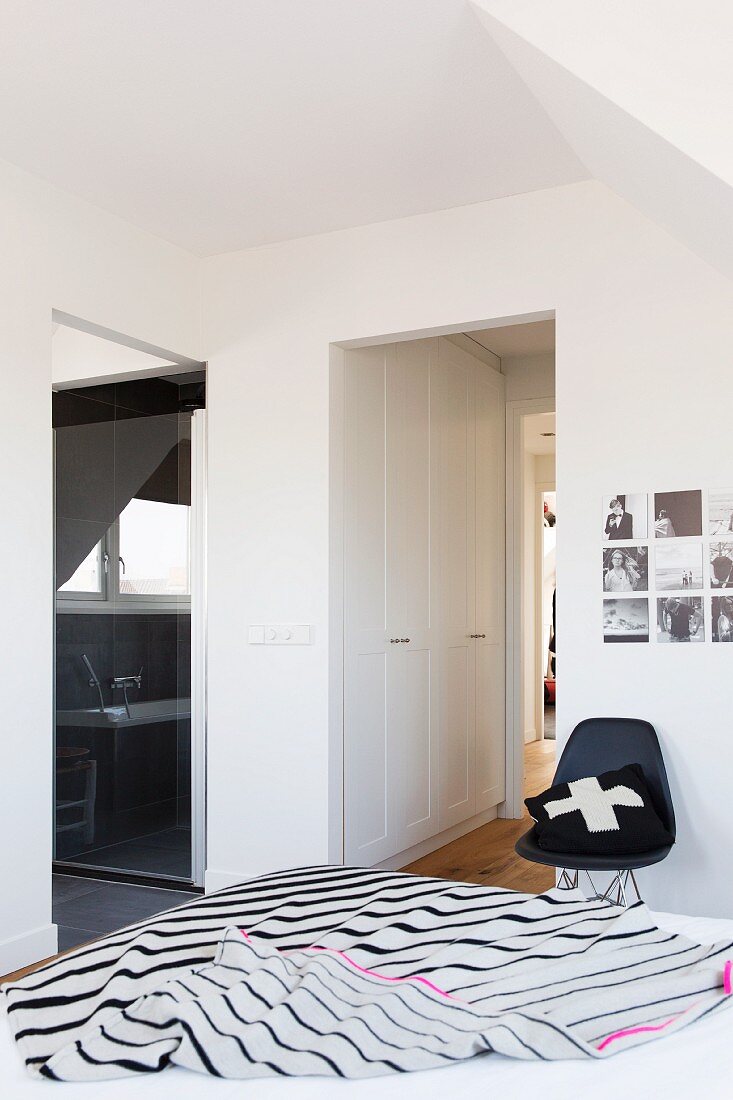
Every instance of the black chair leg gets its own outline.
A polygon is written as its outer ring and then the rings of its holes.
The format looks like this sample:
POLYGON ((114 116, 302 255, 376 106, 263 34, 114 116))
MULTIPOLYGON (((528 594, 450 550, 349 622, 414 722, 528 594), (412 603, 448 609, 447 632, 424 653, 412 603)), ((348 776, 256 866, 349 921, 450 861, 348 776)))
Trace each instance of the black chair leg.
POLYGON ((627 891, 632 884, 638 901, 643 901, 632 869, 626 870, 618 870, 615 875, 604 894, 599 895, 599 900, 609 901, 618 906, 625 908, 630 904, 627 895, 627 891))
MULTIPOLYGON (((638 901, 642 900, 636 879, 632 869, 616 870, 612 880, 607 889, 602 893, 597 889, 589 872, 584 870, 593 892, 588 900, 606 901, 626 909, 630 901, 627 893, 632 885, 638 901)), ((557 889, 564 890, 579 889, 579 872, 576 868, 571 871, 565 868, 560 868, 557 883, 557 889)))

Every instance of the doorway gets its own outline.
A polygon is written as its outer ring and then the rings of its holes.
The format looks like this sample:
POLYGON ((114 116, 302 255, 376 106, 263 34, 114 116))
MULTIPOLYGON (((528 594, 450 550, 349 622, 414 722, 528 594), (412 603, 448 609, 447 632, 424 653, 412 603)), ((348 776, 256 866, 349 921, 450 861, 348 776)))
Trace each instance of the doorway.
MULTIPOLYGON (((144 909, 167 904, 169 891, 203 884, 204 822, 204 764, 203 535, 205 520, 205 368, 183 369, 179 358, 131 341, 126 345, 102 336, 91 325, 56 322, 53 333, 54 364, 64 375, 84 378, 91 364, 114 367, 103 381, 84 380, 53 392, 55 471, 55 600, 54 876, 60 909, 100 893, 100 884, 114 880, 164 888, 158 898, 145 893, 144 909)), ((92 923, 83 923, 81 931, 109 931, 92 923)), ((72 917, 60 911, 53 919, 65 926, 72 917)))
MULTIPOLYGON (((342 650, 334 648, 334 683, 344 685, 340 695, 342 709, 334 708, 336 736, 342 737, 344 787, 340 787, 339 746, 332 756, 332 788, 340 792, 339 806, 343 811, 338 820, 346 822, 343 853, 347 862, 359 862, 457 878, 473 878, 476 871, 466 866, 466 859, 453 857, 459 850, 476 843, 477 859, 489 859, 485 839, 504 837, 500 861, 507 863, 507 837, 510 832, 528 827, 521 821, 525 781, 523 726, 519 728, 523 687, 521 680, 521 626, 515 627, 514 618, 519 612, 520 601, 526 598, 522 576, 514 583, 515 553, 521 557, 520 549, 524 519, 512 500, 508 510, 507 569, 491 575, 493 592, 506 607, 507 632, 502 637, 502 663, 506 657, 508 678, 494 675, 490 680, 492 692, 501 696, 500 738, 496 738, 497 722, 493 724, 494 742, 501 741, 501 757, 506 756, 505 777, 499 792, 490 805, 483 807, 464 799, 464 813, 453 818, 442 812, 441 786, 447 773, 460 780, 455 789, 478 778, 476 758, 467 758, 465 752, 451 759, 452 747, 443 730, 443 726, 453 727, 451 731, 471 729, 472 753, 483 742, 474 718, 484 705, 478 692, 473 695, 468 708, 455 706, 451 699, 451 689, 441 681, 439 644, 435 661, 423 635, 408 624, 390 632, 389 621, 369 622, 369 637, 365 634, 360 647, 354 648, 349 632, 353 610, 369 611, 373 618, 389 608, 389 601, 378 594, 389 593, 390 552, 384 536, 389 526, 389 510, 406 490, 398 474, 399 461, 389 470, 389 454, 408 454, 414 465, 412 484, 405 497, 413 511, 420 508, 422 518, 450 511, 457 499, 462 506, 467 498, 464 488, 456 483, 448 493, 449 507, 428 499, 426 487, 431 485, 430 477, 414 476, 422 461, 424 471, 431 454, 434 479, 458 455, 475 457, 470 444, 465 447, 466 433, 459 432, 445 454, 440 448, 441 430, 430 439, 429 415, 420 416, 420 387, 425 385, 425 364, 420 368, 418 345, 436 344, 435 361, 440 362, 442 348, 446 358, 464 354, 473 361, 477 378, 488 368, 488 377, 500 377, 502 419, 507 425, 506 464, 510 480, 504 483, 504 453, 494 467, 494 478, 500 468, 501 507, 488 525, 473 515, 466 526, 471 531, 491 529, 503 546, 504 500, 505 486, 521 485, 523 466, 521 450, 523 416, 531 412, 550 412, 554 410, 554 321, 500 326, 485 331, 474 328, 447 336, 413 340, 406 338, 390 346, 391 352, 385 355, 385 346, 372 342, 352 349, 357 352, 351 363, 361 362, 362 389, 352 385, 349 395, 348 364, 352 348, 334 349, 332 387, 335 408, 345 410, 341 418, 336 416, 333 429, 334 483, 338 488, 334 503, 334 558, 337 566, 332 576, 338 586, 333 603, 335 630, 344 630, 342 650), (407 404, 414 421, 408 426, 401 420, 402 429, 392 434, 397 442, 391 446, 383 437, 390 420, 383 397, 388 391, 391 357, 409 357, 412 352, 412 383, 418 386, 418 398, 408 396, 407 404), (354 843, 354 806, 360 802, 364 822, 369 826, 362 832, 367 839, 365 844, 354 843), (363 706, 355 705, 359 697, 350 690, 358 680, 353 671, 360 662, 364 678, 363 706), (396 749, 390 727, 390 716, 396 728, 409 731, 409 745, 396 749), (376 432, 358 427, 358 402, 371 413, 376 432), (392 767, 399 780, 393 784, 399 795, 390 803, 386 780, 392 767), (371 548, 372 553, 365 563, 349 549, 349 537, 362 555, 371 548), (372 492, 371 509, 358 496, 366 484, 372 492), (355 529, 349 536, 349 525, 360 519, 366 525, 360 535, 355 529), (349 464, 358 466, 361 461, 357 479, 349 480, 349 464), (350 596, 349 585, 363 588, 361 599, 350 596), (425 672, 428 668, 435 676, 434 697, 425 672), (373 717, 386 716, 384 723, 364 719, 372 706, 373 717), (399 659, 392 659, 393 647, 404 645, 399 659), (419 662, 412 653, 416 640, 423 659, 419 662), (438 750, 431 759, 431 737, 438 750), (493 342, 504 352, 502 357, 492 349, 493 342), (520 647, 519 658, 515 663, 513 649, 520 647), (408 720, 395 721, 395 717, 407 713, 408 720), (423 759, 413 751, 416 744, 423 754, 423 759), (400 828, 400 813, 408 828, 400 828), (417 823, 423 829, 422 836, 419 829, 408 830, 417 823), (344 459, 338 456, 345 456, 346 478, 342 476, 344 459), (349 684, 349 662, 352 666, 352 678, 349 684), (389 694, 397 684, 396 697, 389 694), (369 543, 376 530, 379 537, 369 543), (515 457, 515 444, 521 453, 515 457), (516 512, 517 532, 513 530, 516 512), (359 396, 354 404, 354 392, 359 396)), ((414 551, 404 556, 411 568, 403 568, 406 583, 393 584, 392 591, 410 602, 409 590, 426 578, 434 579, 438 589, 433 605, 435 613, 429 620, 434 631, 440 633, 440 601, 445 597, 440 588, 453 573, 442 568, 440 543, 434 548, 429 536, 429 524, 422 523, 426 537, 421 543, 430 547, 430 555, 414 551), (433 569, 422 568, 428 557, 433 569)), ((474 609, 460 631, 462 639, 480 638, 487 633, 482 626, 482 615, 474 609)), ((554 745, 541 743, 540 769, 531 768, 537 782, 553 769, 554 745)), ((440 419, 442 397, 439 384, 423 403, 423 411, 440 419)), ((449 433, 459 424, 465 425, 465 410, 471 408, 461 398, 448 415, 449 433)), ((449 538, 453 545, 464 546, 463 525, 452 523, 449 538)), ((472 683, 471 661, 458 667, 457 683, 472 683)), ((486 585, 487 574, 473 564, 472 582, 486 585)), ((542 681, 533 678, 530 687, 541 698, 542 681)), ((539 648, 539 633, 533 630, 530 644, 539 648)), ((456 740, 464 751, 469 739, 461 734, 456 740)), ((408 523, 408 539, 421 526, 408 523)), ((396 549, 397 556, 405 544, 404 534, 396 549)), ((466 586, 461 583, 457 588, 466 593, 466 586)), ((539 728, 543 734, 544 713, 539 728)), ((428 590, 423 583, 421 590, 424 595, 428 590)), ((461 801, 454 797, 452 807, 461 801)), ((406 508, 396 510, 404 516, 406 508)), ((476 881, 493 881, 479 877, 476 881)))

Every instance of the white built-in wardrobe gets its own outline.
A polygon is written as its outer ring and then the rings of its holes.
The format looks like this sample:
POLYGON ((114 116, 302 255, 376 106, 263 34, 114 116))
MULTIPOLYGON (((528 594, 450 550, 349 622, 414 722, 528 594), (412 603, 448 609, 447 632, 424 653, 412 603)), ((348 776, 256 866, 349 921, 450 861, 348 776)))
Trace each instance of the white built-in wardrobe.
POLYGON ((345 860, 359 865, 379 863, 465 823, 505 800, 504 377, 444 337, 350 350, 345 355, 344 644, 344 760, 345 860))

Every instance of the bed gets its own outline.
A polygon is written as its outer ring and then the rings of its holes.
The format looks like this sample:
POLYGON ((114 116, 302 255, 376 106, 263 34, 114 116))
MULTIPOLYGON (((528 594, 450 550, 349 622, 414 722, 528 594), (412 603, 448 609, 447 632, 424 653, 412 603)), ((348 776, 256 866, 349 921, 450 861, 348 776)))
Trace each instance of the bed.
MULTIPOLYGON (((558 923, 560 912, 573 911, 575 941, 590 920, 608 928, 603 935, 622 944, 634 922, 647 938, 707 957, 697 944, 708 944, 721 973, 733 954, 733 921, 651 914, 642 905, 619 926, 614 907, 587 902, 577 893, 551 891, 538 899, 492 888, 381 871, 336 867, 303 868, 269 876, 211 895, 129 928, 75 952, 12 988, 2 1002, 17 1031, 35 997, 35 1011, 44 1013, 49 983, 58 991, 79 980, 77 972, 94 973, 94 990, 113 977, 117 999, 129 1004, 133 992, 118 983, 130 982, 129 959, 147 958, 145 977, 148 991, 159 989, 163 980, 210 962, 225 927, 258 945, 258 949, 297 954, 300 945, 318 943, 329 962, 341 954, 356 967, 351 946, 366 923, 379 929, 371 943, 416 943, 415 916, 434 922, 434 912, 457 914, 497 911, 491 919, 517 922, 505 944, 521 942, 515 937, 540 935, 533 912, 558 923), (684 935, 692 944, 671 938, 684 935)), ((597 1060, 524 1061, 491 1053, 435 1069, 349 1081, 323 1076, 224 1080, 177 1067, 118 1080, 64 1082, 62 1097, 157 1097, 161 1100, 243 1095, 265 1100, 308 1100, 324 1097, 380 1100, 443 1097, 449 1089, 464 1097, 539 1095, 550 1100, 583 1091, 594 1098, 662 1094, 668 1100, 693 1096, 727 1097, 733 1094, 733 1015, 722 990, 710 991, 712 1009, 689 1026, 673 1026, 664 1038, 597 1060)), ((0 1092, 11 1099, 49 1095, 50 1082, 27 1073, 6 1022, 0 1029, 0 1092)), ((41 1064, 47 1054, 44 1037, 24 1039, 24 1054, 41 1064)), ((370 972, 383 979, 389 964, 377 961, 370 972)), ((63 1011, 78 1014, 78 1001, 73 997, 63 1011)), ((136 970, 134 994, 140 994, 140 975, 136 970)), ((54 1007, 54 1022, 64 1014, 54 1007)), ((435 992, 421 990, 435 1002, 435 992)))

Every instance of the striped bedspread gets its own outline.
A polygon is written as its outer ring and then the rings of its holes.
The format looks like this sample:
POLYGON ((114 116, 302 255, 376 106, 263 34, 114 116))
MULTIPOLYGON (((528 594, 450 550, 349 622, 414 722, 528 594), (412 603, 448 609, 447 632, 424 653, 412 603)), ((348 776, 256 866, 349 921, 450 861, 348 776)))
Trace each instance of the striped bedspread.
POLYGON ((540 896, 371 869, 315 867, 268 875, 193 901, 77 950, 6 989, 8 1018, 30 1072, 56 1080, 94 1080, 160 1070, 172 1063, 217 1076, 241 1078, 277 1075, 326 1075, 362 1077, 432 1068, 491 1051, 523 1059, 602 1058, 662 1036, 673 1043, 675 1031, 731 1004, 731 941, 703 947, 656 927, 642 903, 623 911, 604 903, 586 901, 579 892, 552 891, 540 896))

